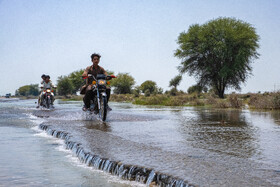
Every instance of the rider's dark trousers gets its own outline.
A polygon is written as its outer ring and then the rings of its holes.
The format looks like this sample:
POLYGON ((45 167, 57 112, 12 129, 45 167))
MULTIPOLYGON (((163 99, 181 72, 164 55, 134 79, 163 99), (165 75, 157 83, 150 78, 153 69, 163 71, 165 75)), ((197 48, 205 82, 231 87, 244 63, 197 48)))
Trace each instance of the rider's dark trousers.
MULTIPOLYGON (((96 93, 93 93, 93 91, 89 85, 86 90, 86 91, 85 95, 83 99, 84 103, 87 108, 90 108, 90 100, 93 100, 96 95, 96 93)), ((109 102, 111 89, 110 89, 108 86, 106 90, 107 98, 107 102, 109 102)))

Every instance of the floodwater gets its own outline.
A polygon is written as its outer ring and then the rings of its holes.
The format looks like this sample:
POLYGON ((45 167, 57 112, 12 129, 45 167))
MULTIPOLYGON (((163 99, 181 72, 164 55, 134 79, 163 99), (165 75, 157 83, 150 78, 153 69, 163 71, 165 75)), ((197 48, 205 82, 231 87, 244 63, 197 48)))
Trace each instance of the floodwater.
POLYGON ((20 100, 18 101, 0 102, 0 148, 1 152, 0 161, 0 186, 44 186, 49 185, 56 186, 137 186, 160 183, 164 184, 164 175, 175 180, 168 185, 181 186, 191 185, 198 186, 280 186, 280 112, 263 112, 244 110, 220 110, 203 108, 183 107, 154 107, 140 106, 124 103, 109 103, 112 109, 105 124, 95 117, 89 116, 81 110, 82 102, 69 102, 55 101, 55 111, 35 110, 34 100, 20 100), (141 168, 142 178, 131 177, 133 168, 141 168), (109 163, 118 163, 115 170, 109 173, 109 163), (72 148, 74 143, 82 148, 75 154, 72 148), (56 138, 58 133, 67 133, 67 138, 56 138), (81 152, 85 152, 86 159, 81 156, 81 152), (124 171, 126 166, 129 171, 124 171), (142 173, 149 172, 146 176, 142 173), (101 164, 97 168, 97 162, 101 164), (107 167, 105 161, 108 161, 107 167), (102 166, 102 158, 104 162, 102 166))

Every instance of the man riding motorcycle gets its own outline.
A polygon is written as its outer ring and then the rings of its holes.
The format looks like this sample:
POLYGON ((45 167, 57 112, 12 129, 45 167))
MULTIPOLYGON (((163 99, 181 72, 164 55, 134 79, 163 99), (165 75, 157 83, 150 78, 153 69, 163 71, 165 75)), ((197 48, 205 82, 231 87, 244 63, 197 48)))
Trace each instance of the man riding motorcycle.
MULTIPOLYGON (((86 77, 89 75, 87 74, 92 74, 96 79, 98 73, 99 74, 103 74, 107 75, 107 72, 102 67, 98 65, 101 57, 99 54, 94 53, 94 54, 91 55, 91 60, 93 64, 93 65, 87 67, 82 75, 82 77, 86 77)), ((85 111, 90 108, 90 101, 94 95, 92 90, 92 86, 91 83, 93 80, 93 78, 92 77, 88 77, 86 81, 86 85, 82 86, 85 90, 85 95, 83 99, 84 103, 84 105, 83 110, 85 111)), ((107 101, 109 101, 110 95, 111 90, 110 87, 107 87, 106 90, 107 97, 107 101)), ((111 110, 111 107, 110 109, 108 105, 108 109, 111 110)))
MULTIPOLYGON (((45 93, 45 90, 49 89, 56 88, 52 83, 51 79, 50 81, 50 77, 51 76, 47 75, 46 74, 45 79, 46 80, 42 81, 41 89, 43 90, 40 95, 40 103, 41 107, 43 105, 43 101, 45 93)), ((54 99, 54 95, 51 91, 51 105, 53 106, 54 99)))
MULTIPOLYGON (((38 104, 36 108, 39 108, 41 101, 41 93, 38 98, 38 104)), ((41 77, 42 79, 41 84, 43 84, 46 78, 46 76, 44 73, 41 77)))

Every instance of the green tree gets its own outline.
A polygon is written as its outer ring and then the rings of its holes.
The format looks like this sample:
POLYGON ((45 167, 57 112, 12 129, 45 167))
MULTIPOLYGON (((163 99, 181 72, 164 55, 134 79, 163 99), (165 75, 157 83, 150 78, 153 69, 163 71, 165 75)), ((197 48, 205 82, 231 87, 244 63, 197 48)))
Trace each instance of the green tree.
POLYGON ((18 89, 18 94, 21 96, 27 96, 29 93, 29 87, 30 86, 26 85, 21 87, 18 89))
POLYGON ((157 87, 157 94, 163 94, 163 88, 159 87, 157 87))
POLYGON ((140 91, 140 86, 134 86, 136 87, 132 90, 132 94, 133 93, 135 97, 139 97, 141 90, 140 91))
POLYGON ((203 87, 198 85, 192 85, 194 86, 190 86, 187 91, 189 94, 196 93, 194 92, 198 93, 201 93, 203 89, 203 87))
POLYGON ((148 80, 144 82, 140 85, 140 90, 143 91, 141 92, 145 94, 147 89, 148 91, 149 89, 149 94, 151 94, 155 92, 157 92, 157 87, 156 82, 149 80, 148 80))
POLYGON ((151 94, 149 89, 147 89, 147 91, 146 89, 144 93, 145 97, 149 97, 151 94))
POLYGON ((176 91, 177 89, 177 87, 180 83, 182 79, 182 76, 180 75, 175 76, 173 79, 171 79, 169 83, 169 87, 173 86, 175 89, 176 91))
POLYGON ((39 94, 39 90, 38 86, 40 85, 37 84, 33 84, 29 85, 29 94, 34 96, 38 96, 39 94))
POLYGON ((228 88, 232 88, 240 90, 240 84, 245 82, 252 70, 251 64, 259 55, 256 51, 258 47, 259 36, 256 33, 255 28, 248 23, 232 18, 217 18, 219 19, 212 20, 202 25, 195 24, 189 27, 188 32, 184 32, 179 35, 177 43, 179 44, 179 48, 175 51, 175 56, 183 60, 178 68, 181 73, 187 73, 191 76, 193 75, 197 80, 199 85, 213 87, 215 88, 220 98, 224 98, 224 91, 228 88))
POLYGON ((57 90, 59 95, 63 95, 66 96, 68 94, 72 94, 74 89, 74 87, 72 81, 68 78, 70 77, 64 76, 60 76, 59 78, 58 76, 57 85, 57 90))
POLYGON ((75 71, 71 73, 70 73, 68 77, 71 82, 73 86, 73 88, 72 93, 75 94, 76 94, 76 93, 80 88, 84 83, 85 85, 85 81, 86 80, 82 79, 82 75, 84 71, 85 70, 77 70, 79 71, 75 71))
POLYGON ((26 85, 19 88, 16 92, 16 94, 20 95, 21 96, 28 96, 32 95, 34 96, 38 96, 39 94, 38 84, 32 84, 30 85, 26 85))
POLYGON ((114 87, 114 93, 119 94, 128 94, 132 93, 132 87, 135 83, 135 81, 133 77, 127 73, 119 73, 116 79, 112 79, 111 84, 112 87, 114 87))

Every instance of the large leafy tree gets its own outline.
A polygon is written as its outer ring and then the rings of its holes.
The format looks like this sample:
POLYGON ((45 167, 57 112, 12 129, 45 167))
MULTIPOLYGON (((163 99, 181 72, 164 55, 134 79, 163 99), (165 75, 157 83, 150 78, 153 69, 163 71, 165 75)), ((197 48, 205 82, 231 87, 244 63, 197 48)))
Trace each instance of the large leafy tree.
POLYGON ((257 52, 259 37, 256 33, 255 28, 248 23, 232 18, 218 18, 201 25, 195 24, 189 27, 188 32, 180 33, 177 43, 179 44, 179 48, 175 51, 175 56, 183 60, 178 68, 181 73, 187 73, 191 76, 194 76, 197 80, 199 85, 204 86, 213 87, 217 92, 220 98, 224 98, 224 93, 227 88, 232 88, 240 90, 240 84, 245 82, 252 70, 251 64, 259 55, 257 52))
POLYGON ((148 91, 150 93, 156 93, 157 91, 157 86, 156 82, 149 80, 148 80, 144 82, 140 85, 140 91, 141 89, 142 93, 144 93, 148 91))
POLYGON ((72 81, 68 78, 70 77, 64 76, 60 76, 59 78, 58 76, 57 85, 57 90, 59 95, 63 95, 66 96, 68 94, 72 94, 74 89, 74 87, 72 81))
POLYGON ((75 71, 71 73, 70 73, 68 77, 72 83, 73 87, 73 91, 72 89, 73 94, 77 94, 76 93, 80 88, 84 83, 85 85, 85 82, 83 78, 82 80, 82 75, 84 71, 85 70, 77 70, 79 71, 75 71))
POLYGON ((29 84, 31 85, 26 85, 21 87, 16 91, 17 95, 26 96, 31 96, 29 95, 38 96, 39 94, 38 84, 29 84))
POLYGON ((116 79, 112 79, 111 84, 114 88, 114 93, 119 94, 127 94, 132 93, 132 87, 135 83, 135 81, 133 77, 127 73, 119 73, 116 79))

